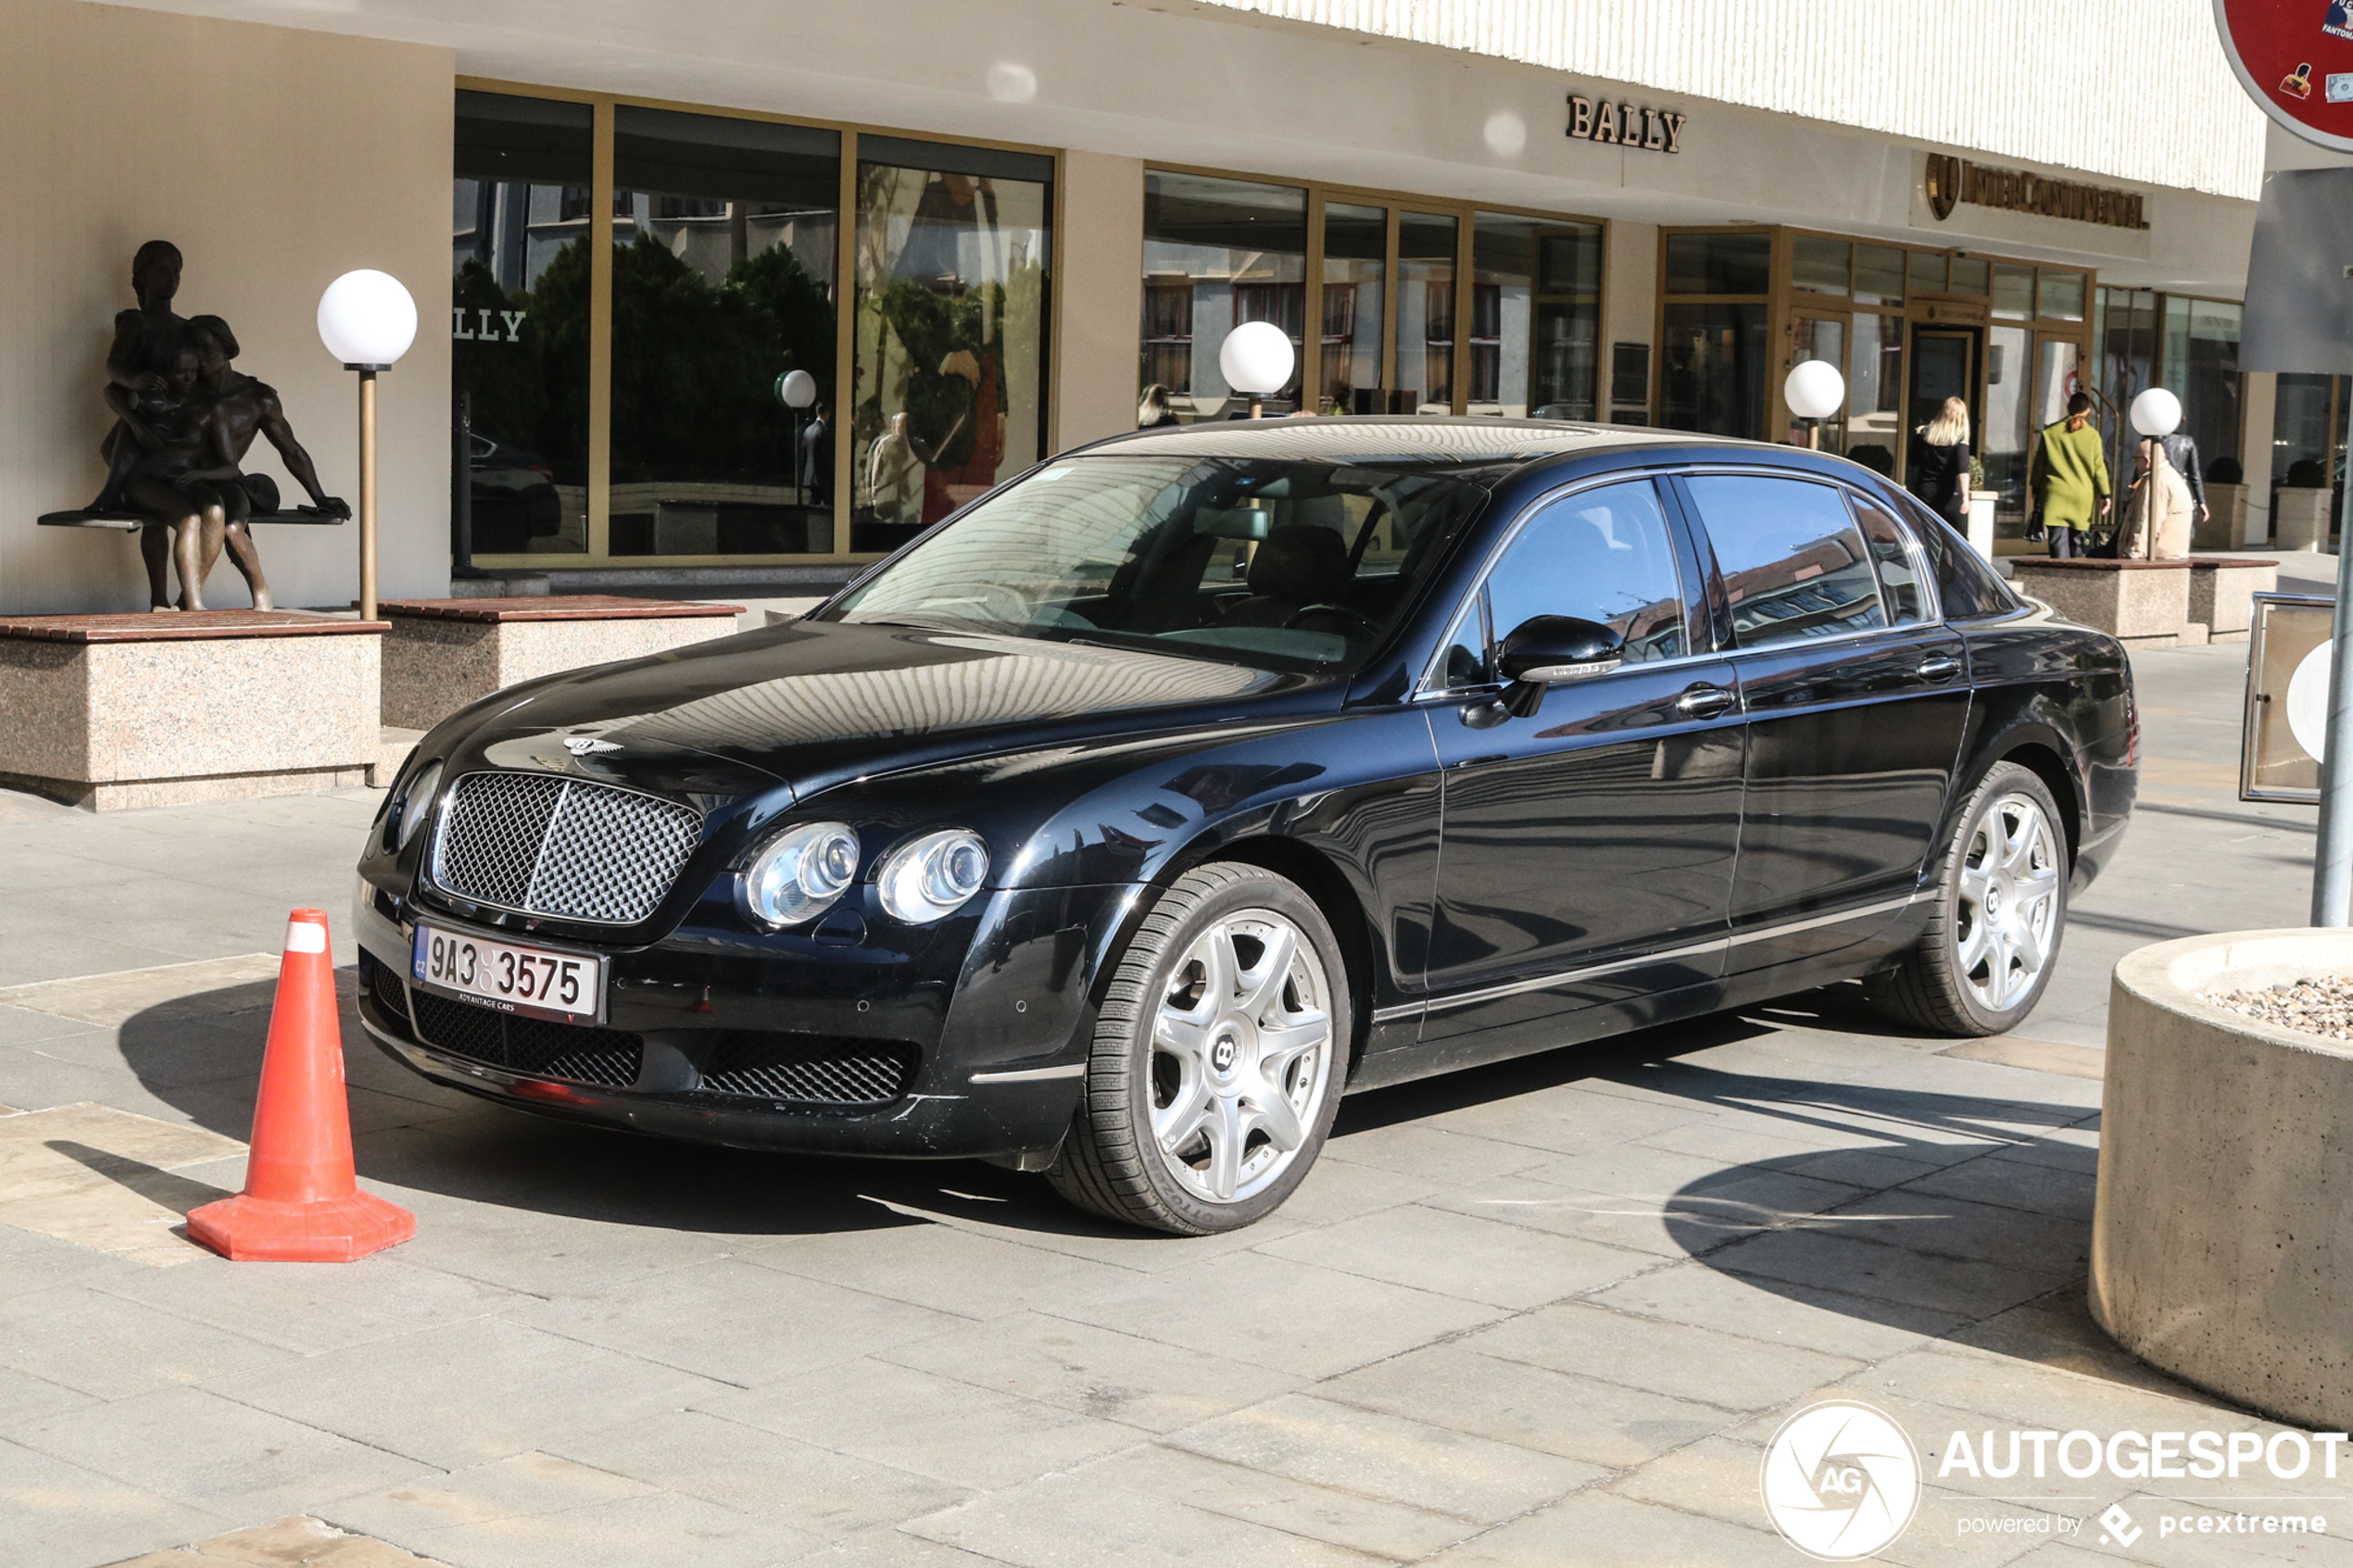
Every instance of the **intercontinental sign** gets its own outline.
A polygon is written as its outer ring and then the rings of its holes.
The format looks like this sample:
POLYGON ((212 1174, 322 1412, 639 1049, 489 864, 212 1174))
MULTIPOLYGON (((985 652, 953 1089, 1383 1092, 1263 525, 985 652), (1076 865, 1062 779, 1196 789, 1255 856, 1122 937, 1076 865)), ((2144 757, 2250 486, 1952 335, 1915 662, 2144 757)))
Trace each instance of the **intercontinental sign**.
POLYGON ((1931 212, 1939 221, 1948 219, 1957 204, 1967 204, 2140 231, 2148 229, 2142 194, 2019 171, 1976 165, 1951 155, 1930 154, 1926 161, 1926 193, 1931 212))

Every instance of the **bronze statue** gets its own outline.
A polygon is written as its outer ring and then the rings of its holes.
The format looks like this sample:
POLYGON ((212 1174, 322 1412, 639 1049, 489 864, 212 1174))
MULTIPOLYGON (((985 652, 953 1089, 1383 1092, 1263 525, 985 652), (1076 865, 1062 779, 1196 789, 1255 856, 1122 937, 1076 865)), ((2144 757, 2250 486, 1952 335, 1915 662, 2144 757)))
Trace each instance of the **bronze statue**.
POLYGON ((165 571, 166 550, 181 582, 180 609, 202 610, 204 533, 225 529, 229 491, 238 489, 238 469, 221 444, 208 404, 196 391, 201 368, 195 347, 182 345, 170 361, 160 393, 145 394, 119 410, 124 438, 115 445, 132 448, 136 456, 120 487, 125 507, 151 520, 142 534, 142 553, 148 570, 152 609, 171 609, 165 571))
POLYGON ((116 510, 122 505, 123 486, 142 455, 120 419, 130 410, 142 409, 150 416, 161 414, 169 369, 182 344, 185 321, 170 308, 182 279, 182 260, 178 248, 168 241, 152 240, 140 246, 132 262, 132 280, 139 307, 118 313, 107 364, 109 383, 104 395, 119 420, 99 446, 109 466, 107 482, 89 510, 116 510))
MULTIPOLYGON (((231 466, 240 465, 258 433, 268 438, 288 470, 311 497, 311 512, 348 517, 348 504, 323 492, 310 457, 295 437, 274 388, 231 367, 241 348, 227 323, 216 315, 192 317, 185 331, 199 360, 198 395, 205 401, 215 449, 231 466)), ((254 510, 277 510, 277 487, 264 475, 245 475, 225 493, 223 523, 217 532, 208 523, 201 539, 199 572, 208 575, 225 546, 249 589, 256 609, 272 608, 257 546, 246 522, 254 510)))

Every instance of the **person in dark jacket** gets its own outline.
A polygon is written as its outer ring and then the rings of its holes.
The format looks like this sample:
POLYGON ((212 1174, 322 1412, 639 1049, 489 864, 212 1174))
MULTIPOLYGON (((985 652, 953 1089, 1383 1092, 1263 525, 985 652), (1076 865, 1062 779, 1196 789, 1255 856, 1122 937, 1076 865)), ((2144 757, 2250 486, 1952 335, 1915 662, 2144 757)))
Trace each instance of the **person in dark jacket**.
POLYGON ((2158 439, 2167 458, 2186 483, 2196 522, 2205 522, 2210 515, 2203 486, 2202 469, 2196 441, 2186 431, 2179 430, 2158 439))
POLYGON ((1968 405, 1959 397, 1947 397, 1934 420, 1915 432, 1910 446, 1908 489, 1963 533, 1967 532, 1970 493, 1971 451, 1968 405))
POLYGON ((830 506, 835 459, 834 443, 829 416, 829 405, 819 402, 814 410, 814 416, 802 433, 801 479, 812 506, 822 508, 830 506))

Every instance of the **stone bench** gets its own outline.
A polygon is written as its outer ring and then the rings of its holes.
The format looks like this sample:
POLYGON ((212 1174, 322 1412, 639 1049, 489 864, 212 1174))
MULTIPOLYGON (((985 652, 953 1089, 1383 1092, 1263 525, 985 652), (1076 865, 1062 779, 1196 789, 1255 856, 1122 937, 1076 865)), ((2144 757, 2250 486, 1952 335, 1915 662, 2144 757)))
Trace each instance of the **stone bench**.
POLYGON ((2131 646, 2169 646, 2205 640, 2202 627, 2193 631, 2190 603, 2193 562, 2188 559, 2159 561, 2125 559, 2011 558, 2012 580, 2020 591, 2049 605, 2062 618, 2108 633, 2131 646))
POLYGON ((2278 563, 2261 558, 2193 557, 2189 562, 2191 571, 2187 615, 2190 622, 2206 626, 2208 640, 2243 640, 2248 636, 2252 621, 2252 596, 2277 591, 2278 563))
POLYGON ((0 624, 0 781, 94 810, 169 805, 198 800, 333 791, 370 784, 380 756, 380 654, 384 622, 281 611, 216 610, 196 612, 9 617, 0 624))
POLYGON ((598 595, 383 601, 378 611, 391 626, 384 655, 382 721, 386 725, 422 731, 481 696, 521 682, 588 666, 642 657, 734 633, 740 606, 598 595))
MULTIPOLYGON (((135 533, 155 521, 143 514, 121 511, 93 511, 86 508, 44 513, 37 520, 38 526, 89 528, 135 533)), ((288 511, 256 512, 242 521, 249 524, 299 524, 337 525, 348 521, 347 515, 305 508, 288 511)))

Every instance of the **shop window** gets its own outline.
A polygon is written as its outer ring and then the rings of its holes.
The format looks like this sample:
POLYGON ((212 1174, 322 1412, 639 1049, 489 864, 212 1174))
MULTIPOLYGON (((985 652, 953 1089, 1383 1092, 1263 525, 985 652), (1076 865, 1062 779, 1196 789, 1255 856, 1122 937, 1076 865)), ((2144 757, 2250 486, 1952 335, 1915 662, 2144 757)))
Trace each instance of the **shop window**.
POLYGON ((453 200, 452 384, 455 418, 468 428, 451 495, 455 555, 576 554, 587 550, 589 345, 588 186, 592 176, 592 117, 586 105, 462 90, 457 93, 453 200))
MULTIPOLYGON (((1842 320, 1798 318, 1792 320, 1793 345, 1792 365, 1818 359, 1826 361, 1843 374, 1847 360, 1845 344, 1848 324, 1842 320)), ((1846 411, 1843 408, 1831 418, 1819 422, 1813 433, 1820 449, 1844 454, 1847 443, 1846 411)), ((1790 436, 1794 444, 1805 445, 1808 433, 1801 422, 1793 418, 1790 436)))
MULTIPOLYGON (((1148 288, 1139 389, 1156 383, 1167 387, 1179 421, 1222 418, 1244 406, 1224 382, 1218 357, 1231 327, 1251 319, 1277 320, 1303 352, 1303 309, 1308 211, 1305 189, 1153 169, 1145 175, 1144 264, 1148 288), (1175 319, 1176 290, 1185 289, 1184 332, 1158 332, 1175 319)), ((1266 403, 1270 411, 1286 412, 1296 408, 1300 383, 1297 370, 1292 383, 1266 403)), ((1378 383, 1378 341, 1373 381, 1378 383)))
POLYGON ((2026 320, 2034 316, 2035 270, 2029 267, 1994 264, 1991 277, 1991 313, 1995 319, 2026 320))
POLYGON ((1986 394, 1982 421, 1976 445, 1985 470, 1985 488, 1996 497, 1997 519, 2023 521, 2026 472, 2032 430, 2032 381, 2028 358, 2030 334, 2025 327, 1995 323, 1987 329, 1986 394))
POLYGON ((1843 297, 1849 295, 1853 245, 1850 242, 1801 234, 1793 237, 1792 282, 1794 290, 1843 297))
POLYGON ((1908 286, 1913 293, 1927 292, 1942 293, 1947 290, 1949 282, 1948 257, 1942 251, 1913 251, 1908 254, 1908 286))
POLYGON ((1459 220, 1452 216, 1405 212, 1400 218, 1397 383, 1411 410, 1427 415, 1453 412, 1456 262, 1459 220))
POLYGON ((1982 257, 1956 255, 1949 263, 1949 288, 1953 293, 1982 296, 1989 292, 1990 263, 1982 257))
POLYGON ((2080 346, 2072 341, 2038 338, 2036 354, 2034 425, 2040 429, 2065 418, 2067 403, 2080 388, 2080 346))
POLYGON ((2165 303, 2164 383, 2181 398, 2183 409, 2183 427, 2197 443, 2203 462, 2209 466, 2223 457, 2237 458, 2240 446, 2241 416, 2238 358, 2242 308, 2238 304, 2169 295, 2165 303))
POLYGON ((1385 410, 1385 400, 1377 395, 1383 383, 1383 337, 1385 325, 1388 213, 1383 207, 1331 202, 1324 207, 1324 269, 1320 336, 1319 408, 1333 412, 1385 410))
POLYGON ((1671 295, 1764 295, 1770 285, 1771 237, 1766 231, 1735 233, 1678 233, 1666 237, 1666 292, 1671 295))
POLYGON ((616 207, 628 215, 614 230, 610 553, 618 557, 830 553, 834 547, 836 263, 838 241, 839 133, 828 130, 621 105, 615 121, 616 207), (781 402, 780 378, 797 369, 815 379, 818 401, 804 413, 781 402))
POLYGON ((2083 273, 2044 270, 2040 275, 2039 315, 2045 319, 2079 321, 2084 319, 2085 278, 2083 273))
POLYGON ((1849 358, 1845 456, 1890 477, 1896 473, 1897 454, 1905 447, 1900 426, 1903 384, 1904 318, 1891 315, 1859 314, 1852 319, 1849 358))
POLYGON ((1661 425, 1706 433, 1754 438, 1762 434, 1766 414, 1767 340, 1768 307, 1762 304, 1698 304, 1669 302, 1665 306, 1661 408, 1661 425))
POLYGON ((1467 409, 1473 414, 1591 420, 1597 408, 1600 226, 1482 212, 1474 217, 1471 358, 1467 409))
POLYGON ((1858 305, 1900 306, 1905 299, 1905 252, 1899 248, 1857 245, 1855 257, 1855 299, 1858 305))
POLYGON ((1596 392, 1599 371, 1601 227, 1593 224, 1541 224, 1538 237, 1538 293, 1529 396, 1532 411, 1540 417, 1581 420, 1597 418, 1596 392))

